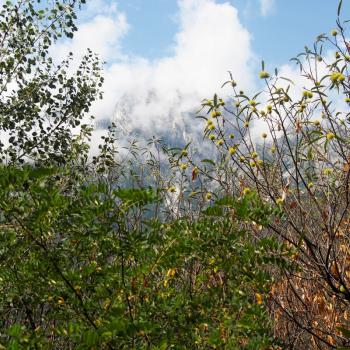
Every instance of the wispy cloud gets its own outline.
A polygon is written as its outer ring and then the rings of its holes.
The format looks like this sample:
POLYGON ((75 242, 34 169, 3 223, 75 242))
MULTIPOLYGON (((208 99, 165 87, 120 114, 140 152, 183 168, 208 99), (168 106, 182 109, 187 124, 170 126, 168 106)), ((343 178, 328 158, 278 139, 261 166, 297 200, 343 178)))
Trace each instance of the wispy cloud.
POLYGON ((266 16, 270 14, 273 11, 275 3, 275 0, 259 0, 260 4, 260 12, 262 16, 266 16))

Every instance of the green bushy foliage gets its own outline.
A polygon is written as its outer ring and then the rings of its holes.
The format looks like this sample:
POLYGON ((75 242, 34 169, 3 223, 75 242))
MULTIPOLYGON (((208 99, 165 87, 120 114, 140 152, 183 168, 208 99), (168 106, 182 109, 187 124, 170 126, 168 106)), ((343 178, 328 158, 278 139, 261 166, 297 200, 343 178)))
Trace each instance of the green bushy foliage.
POLYGON ((238 201, 226 198, 217 202, 216 207, 221 209, 218 216, 210 206, 201 217, 192 222, 185 218, 162 223, 157 220, 147 218, 147 207, 160 199, 149 189, 112 189, 104 182, 77 181, 72 187, 70 169, 27 167, 20 169, 13 167, 2 167, 0 171, 1 249, 0 287, 3 297, 0 306, 3 318, 0 324, 2 345, 9 349, 26 348, 88 349, 97 348, 125 349, 174 348, 179 349, 196 348, 259 349, 273 344, 271 324, 265 304, 265 295, 272 281, 268 266, 285 264, 286 247, 267 237, 258 241, 240 225, 240 220, 249 220, 256 207, 251 210, 255 195, 250 194, 238 201), (128 212, 139 209, 143 224, 136 229, 129 229, 128 212), (237 216, 232 218, 232 210, 236 210, 237 216))
POLYGON ((0 66, 0 130, 8 139, 7 145, 0 143, 0 288, 0 349, 270 349, 284 347, 334 348, 348 345, 349 268, 350 252, 348 248, 349 180, 349 112, 337 108, 332 101, 340 96, 346 107, 350 100, 348 74, 350 47, 341 21, 329 37, 321 35, 312 49, 295 59, 310 86, 300 91, 300 99, 291 94, 292 81, 267 72, 263 63, 260 77, 267 84, 264 91, 251 97, 238 90, 232 76, 226 84, 232 86, 234 104, 217 97, 203 102, 204 135, 217 151, 215 157, 199 160, 189 143, 181 148, 170 148, 154 137, 146 150, 133 141, 126 157, 118 154, 115 126, 111 126, 100 147, 100 152, 90 162, 86 142, 92 130, 88 125, 79 126, 94 100, 99 97, 102 80, 98 58, 89 51, 75 75, 67 73, 71 57, 57 66, 48 55, 50 46, 61 36, 72 37, 75 30, 75 11, 84 1, 54 1, 44 8, 39 1, 30 0, 16 3, 6 2, 0 13, 1 30, 7 34, 1 45, 2 59, 0 66), (252 132, 252 125, 262 120, 269 128, 257 143, 252 132), (321 55, 327 42, 337 49, 334 58, 329 61, 321 55), (73 138, 72 127, 79 131, 73 138))

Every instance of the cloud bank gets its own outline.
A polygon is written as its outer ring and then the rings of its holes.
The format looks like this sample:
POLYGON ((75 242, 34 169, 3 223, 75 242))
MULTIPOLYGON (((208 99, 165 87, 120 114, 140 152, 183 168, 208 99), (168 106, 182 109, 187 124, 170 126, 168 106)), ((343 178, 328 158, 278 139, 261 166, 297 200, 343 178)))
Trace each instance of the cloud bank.
MULTIPOLYGON (((104 99, 94 105, 93 112, 97 119, 97 128, 102 129, 108 121, 117 119, 127 131, 136 131, 140 134, 150 136, 154 134, 158 136, 171 133, 173 129, 185 136, 199 128, 195 119, 189 114, 199 107, 202 99, 210 97, 216 92, 220 92, 220 86, 228 77, 227 71, 230 70, 243 89, 250 89, 254 86, 253 69, 255 61, 251 46, 251 36, 241 23, 236 8, 229 3, 219 3, 214 0, 178 0, 177 32, 173 39, 168 56, 153 60, 142 57, 128 55, 123 52, 122 41, 127 36, 129 25, 125 14, 120 12, 115 4, 112 9, 104 0, 98 0, 92 8, 88 8, 78 33, 72 41, 60 43, 55 49, 56 55, 60 57, 70 51, 81 57, 86 46, 99 53, 102 59, 108 62, 105 71, 104 99)), ((221 94, 224 98, 225 90, 221 94)))

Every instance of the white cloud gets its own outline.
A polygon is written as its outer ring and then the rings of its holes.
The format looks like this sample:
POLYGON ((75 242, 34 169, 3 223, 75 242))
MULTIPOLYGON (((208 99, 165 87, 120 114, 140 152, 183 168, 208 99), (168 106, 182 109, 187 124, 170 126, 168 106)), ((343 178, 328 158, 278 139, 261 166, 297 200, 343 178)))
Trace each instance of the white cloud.
POLYGON ((118 12, 118 7, 116 2, 112 3, 107 2, 104 0, 94 0, 92 1, 88 1, 84 13, 87 18, 93 16, 97 14, 105 14, 110 15, 117 14, 118 12))
MULTIPOLYGON (((153 60, 125 55, 122 50, 121 41, 127 33, 129 27, 125 14, 121 13, 115 8, 110 16, 105 11, 90 18, 81 25, 78 33, 73 41, 61 43, 54 50, 60 54, 72 51, 81 55, 85 48, 89 47, 100 53, 103 59, 108 61, 105 72, 104 99, 94 105, 93 111, 98 123, 112 118, 117 108, 119 118, 123 115, 125 127, 129 130, 139 129, 146 136, 156 135, 163 136, 177 132, 183 136, 201 129, 202 124, 187 113, 198 109, 202 99, 213 96, 214 92, 219 92, 225 97, 225 91, 220 91, 221 84, 228 79, 227 71, 230 70, 242 89, 252 89, 254 82, 252 73, 255 62, 251 47, 251 38, 249 33, 240 22, 236 8, 227 2, 218 4, 215 0, 178 0, 179 13, 177 17, 179 28, 174 38, 169 56, 153 60)), ((99 0, 98 9, 103 8, 104 0, 99 0)))
POLYGON ((55 59, 60 60, 64 59, 69 52, 73 52, 78 60, 85 54, 88 48, 99 54, 102 59, 107 60, 119 59, 121 54, 120 43, 121 39, 125 36, 129 28, 125 14, 121 13, 113 12, 113 16, 108 16, 102 13, 95 16, 90 20, 81 24, 78 31, 72 40, 66 40, 55 45, 53 49, 55 59))
POLYGON ((275 0, 259 0, 260 4, 260 12, 262 16, 266 16, 270 14, 273 9, 275 4, 275 0))

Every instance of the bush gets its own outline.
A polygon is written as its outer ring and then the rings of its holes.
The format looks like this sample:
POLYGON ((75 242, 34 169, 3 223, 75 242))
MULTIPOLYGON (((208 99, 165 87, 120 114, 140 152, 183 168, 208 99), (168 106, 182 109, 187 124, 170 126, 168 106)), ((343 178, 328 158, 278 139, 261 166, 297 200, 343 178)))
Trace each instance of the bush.
POLYGON ((206 120, 205 136, 216 141, 222 163, 234 167, 236 175, 246 187, 256 191, 264 202, 281 209, 283 216, 270 221, 267 226, 269 231, 295 251, 292 260, 299 265, 297 272, 286 268, 270 292, 271 301, 270 305, 275 315, 275 330, 277 335, 294 348, 320 348, 350 345, 345 333, 339 327, 349 328, 348 312, 350 299, 349 242, 349 180, 350 172, 349 125, 350 119, 348 109, 350 98, 348 67, 350 60, 350 45, 346 40, 345 27, 338 18, 338 29, 333 31, 331 37, 320 34, 312 49, 308 48, 294 60, 300 69, 303 86, 297 86, 288 78, 278 76, 277 69, 274 75, 267 73, 263 62, 260 77, 264 80, 266 88, 260 93, 250 98, 238 89, 232 77, 226 84, 232 85, 233 99, 225 102, 216 96, 211 100, 205 100, 202 105, 208 114, 201 117, 206 120), (266 131, 257 138, 255 129, 263 126, 266 131))
POLYGON ((3 164, 0 168, 0 290, 1 294, 0 347, 11 349, 171 349, 236 349, 331 348, 349 346, 349 315, 350 287, 348 233, 350 163, 348 106, 350 99, 348 70, 350 47, 345 38, 345 25, 338 20, 338 29, 332 31, 331 38, 321 34, 313 47, 296 58, 305 86, 295 88, 291 80, 268 72, 263 62, 260 77, 266 84, 264 91, 250 98, 238 89, 232 75, 226 84, 233 88, 232 100, 225 101, 217 96, 203 102, 204 135, 217 151, 213 158, 200 159, 191 144, 173 149, 154 137, 144 149, 136 141, 130 144, 128 156, 118 155, 115 125, 111 126, 99 149, 99 154, 90 161, 87 142, 92 129, 86 125, 79 127, 93 100, 97 98, 103 80, 97 58, 90 52, 75 75, 69 76, 65 71, 69 64, 69 59, 55 70, 51 59, 47 57, 50 45, 62 34, 71 37, 76 29, 74 24, 77 1, 58 1, 46 10, 42 10, 38 1, 26 1, 21 7, 7 2, 0 13, 1 25, 8 34, 2 48, 5 58, 0 65, 1 91, 1 131, 8 136, 8 145, 0 144, 0 152, 3 164), (254 133, 256 122, 266 127, 258 141, 254 133), (322 55, 325 46, 335 48, 334 56, 322 55), (10 93, 5 92, 10 81, 19 85, 10 93), (77 128, 78 136, 73 137, 72 128, 77 128))
MULTIPOLYGON (((3 317, 0 326, 3 346, 10 349, 25 348, 89 349, 94 348, 118 349, 139 348, 199 348, 257 349, 265 348, 274 343, 270 319, 265 305, 266 293, 271 287, 271 266, 286 266, 287 248, 268 236, 258 241, 242 227, 240 220, 249 220, 252 215, 258 220, 256 194, 250 193, 238 200, 223 198, 204 212, 202 216, 193 221, 183 218, 162 223, 157 219, 147 218, 150 206, 161 199, 150 189, 113 189, 105 182, 76 181, 72 186, 69 169, 26 167, 22 169, 2 167, 0 179, 1 237, 2 242, 0 275, 2 300, 0 305, 3 317), (139 211, 140 225, 129 221, 131 211, 139 211), (237 216, 231 216, 234 209, 237 216)), ((264 207, 259 217, 266 221, 270 208, 264 207)))

